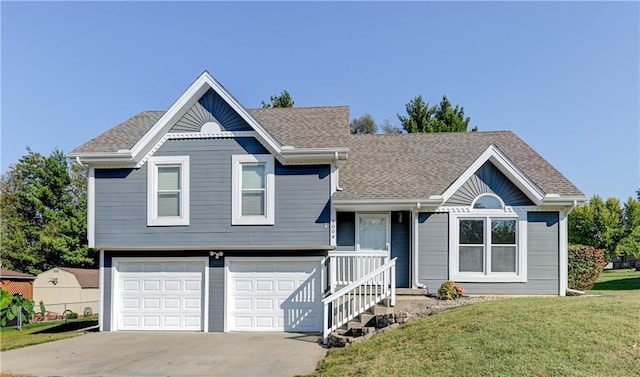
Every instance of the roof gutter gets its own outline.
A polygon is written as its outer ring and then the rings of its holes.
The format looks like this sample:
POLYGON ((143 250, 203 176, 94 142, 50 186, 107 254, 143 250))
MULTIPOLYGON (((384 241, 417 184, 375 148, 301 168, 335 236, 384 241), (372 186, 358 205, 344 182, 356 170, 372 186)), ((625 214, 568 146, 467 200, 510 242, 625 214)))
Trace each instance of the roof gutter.
POLYGON ((118 246, 102 246, 96 247, 101 250, 118 251, 126 251, 130 250, 139 251, 182 251, 186 250, 193 251, 244 251, 248 252, 263 251, 298 251, 302 250, 309 251, 326 251, 335 250, 336 246, 326 245, 279 245, 263 246, 259 245, 241 246, 215 245, 211 245, 209 246, 136 246, 132 247, 118 246))
POLYGON ((286 164, 324 163, 331 163, 336 161, 336 155, 338 160, 346 160, 349 149, 345 147, 339 148, 300 148, 288 147, 284 146, 280 152, 280 154, 286 164))
POLYGON ((388 210, 419 210, 424 207, 437 207, 443 204, 444 198, 441 196, 432 196, 428 198, 414 199, 371 199, 341 200, 339 199, 335 201, 335 206, 336 210, 345 211, 365 211, 388 210))
POLYGON ((135 167, 135 161, 130 150, 122 150, 117 152, 80 153, 71 153, 67 154, 68 158, 72 159, 81 166, 85 167, 85 164, 94 165, 116 166, 121 167, 135 167))
POLYGON ((585 203, 589 199, 585 196, 561 196, 557 194, 546 194, 540 204, 542 206, 558 206, 571 207, 571 211, 580 205, 585 203))

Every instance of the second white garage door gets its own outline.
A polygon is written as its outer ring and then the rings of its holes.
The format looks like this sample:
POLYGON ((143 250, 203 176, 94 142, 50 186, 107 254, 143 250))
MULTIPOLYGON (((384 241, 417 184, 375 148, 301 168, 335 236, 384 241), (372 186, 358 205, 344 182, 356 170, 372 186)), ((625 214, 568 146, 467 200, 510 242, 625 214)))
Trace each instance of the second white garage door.
POLYGON ((227 258, 228 277, 227 275, 228 309, 227 326, 229 331, 273 331, 316 332, 321 331, 322 317, 320 261, 316 259, 284 260, 264 260, 227 258))

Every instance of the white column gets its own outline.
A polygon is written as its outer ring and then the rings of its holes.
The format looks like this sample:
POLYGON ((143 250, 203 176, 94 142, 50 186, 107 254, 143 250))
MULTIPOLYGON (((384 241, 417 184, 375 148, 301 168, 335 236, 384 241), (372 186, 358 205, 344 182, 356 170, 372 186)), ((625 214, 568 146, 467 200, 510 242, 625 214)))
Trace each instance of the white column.
POLYGON ((567 211, 559 211, 559 290, 558 294, 561 296, 566 296, 566 291, 568 287, 568 232, 567 211))

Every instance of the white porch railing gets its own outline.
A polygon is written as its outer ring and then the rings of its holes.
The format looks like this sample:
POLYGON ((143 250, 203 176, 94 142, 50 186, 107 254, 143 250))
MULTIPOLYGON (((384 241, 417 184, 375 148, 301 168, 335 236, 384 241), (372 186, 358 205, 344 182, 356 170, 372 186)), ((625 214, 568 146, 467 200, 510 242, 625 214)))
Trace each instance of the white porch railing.
POLYGON ((357 280, 380 267, 389 260, 389 253, 386 251, 330 251, 328 257, 329 274, 328 278, 330 293, 336 292, 336 286, 345 286, 357 280))
POLYGON ((323 299, 323 339, 326 345, 330 333, 341 327, 349 321, 372 307, 386 298, 390 298, 391 302, 391 306, 395 306, 395 291, 396 257, 349 284, 345 287, 323 299))

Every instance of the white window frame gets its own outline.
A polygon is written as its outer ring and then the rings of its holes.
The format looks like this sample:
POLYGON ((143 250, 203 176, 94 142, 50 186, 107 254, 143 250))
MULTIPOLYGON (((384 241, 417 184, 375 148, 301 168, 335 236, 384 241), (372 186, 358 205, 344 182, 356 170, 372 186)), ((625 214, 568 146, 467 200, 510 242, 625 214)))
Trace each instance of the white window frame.
POLYGON ((366 251, 379 251, 377 250, 361 249, 360 244, 360 218, 378 218, 382 217, 386 218, 386 239, 385 252, 390 252, 391 232, 391 213, 356 213, 355 234, 355 248, 357 252, 361 250, 366 251))
POLYGON ((451 212, 449 216, 450 241, 449 250, 449 279, 458 282, 527 282, 527 216, 526 211, 512 211, 508 207, 503 210, 489 209, 473 209, 472 206, 470 210, 462 212, 451 212), (498 219, 502 220, 511 219, 516 220, 516 272, 490 272, 491 260, 491 250, 487 248, 491 246, 491 219, 498 219), (459 226, 460 220, 485 220, 484 249, 483 257, 484 261, 483 272, 459 272, 459 226))
POLYGON ((190 217, 190 187, 189 156, 151 156, 147 163, 147 226, 188 226, 190 217), (163 167, 166 166, 176 166, 180 167, 181 192, 180 193, 180 216, 157 216, 157 210, 158 204, 157 200, 158 176, 158 167, 163 167))
POLYGON ((275 180, 274 159, 273 155, 263 154, 256 154, 252 155, 232 155, 232 225, 274 225, 275 213, 275 180), (252 216, 242 215, 242 168, 243 164, 257 164, 265 164, 266 183, 265 198, 265 216, 252 216))

